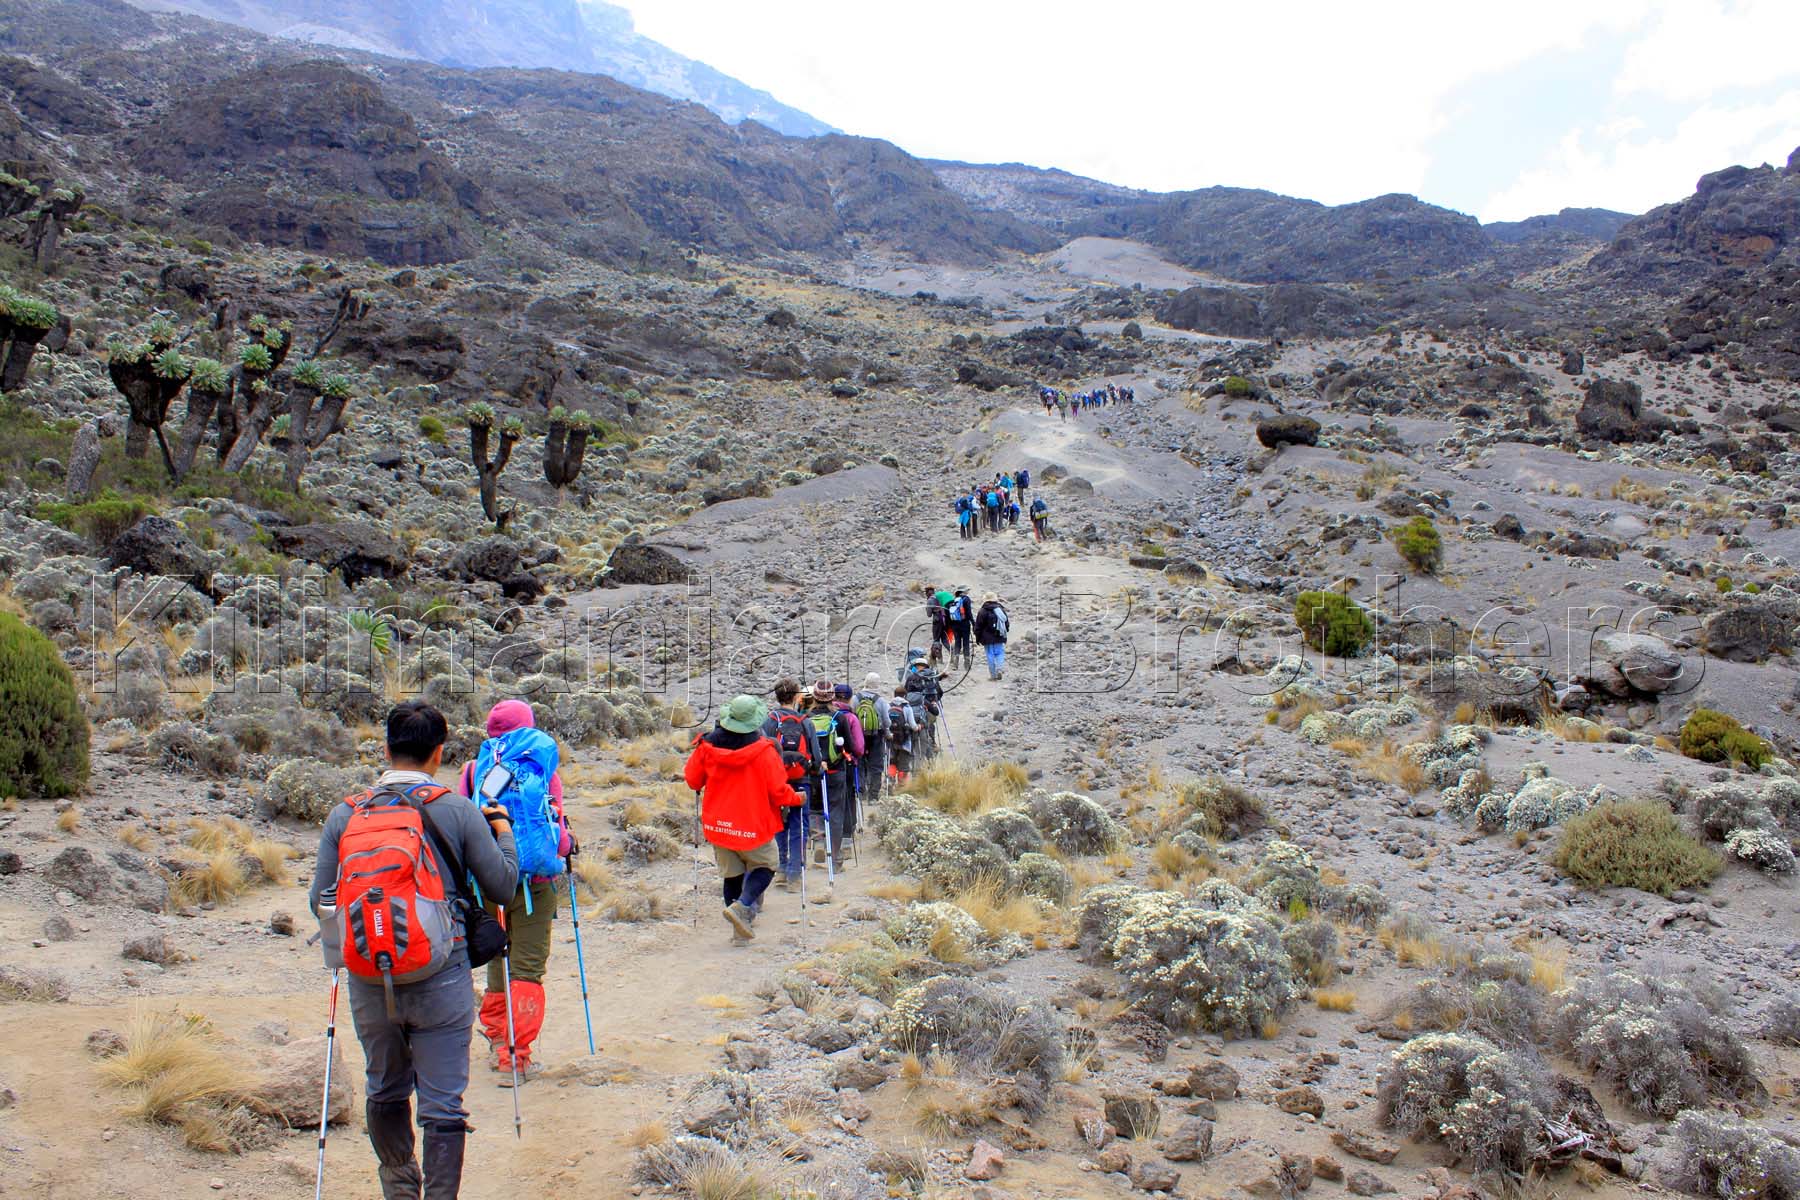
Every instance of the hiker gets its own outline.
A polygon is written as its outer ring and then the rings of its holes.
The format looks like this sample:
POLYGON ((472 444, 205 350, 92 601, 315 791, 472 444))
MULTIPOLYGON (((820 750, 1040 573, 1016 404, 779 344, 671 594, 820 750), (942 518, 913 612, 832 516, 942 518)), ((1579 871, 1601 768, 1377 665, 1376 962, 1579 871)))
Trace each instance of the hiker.
POLYGON ((1049 507, 1040 496, 1032 502, 1030 509, 1030 519, 1033 527, 1035 540, 1041 543, 1048 537, 1048 526, 1047 526, 1049 507))
POLYGON ((1031 483, 1030 469, 1021 469, 1016 473, 1017 497, 1022 504, 1027 500, 1027 491, 1031 483))
MULTIPOLYGON (((853 714, 838 705, 837 689, 830 681, 816 681, 800 711, 815 732, 819 751, 819 779, 824 795, 816 800, 820 813, 825 816, 828 801, 828 824, 825 828, 834 870, 844 869, 846 830, 851 819, 851 761, 861 756, 864 746, 861 730, 853 714)), ((823 863, 826 849, 820 848, 814 855, 814 863, 823 863)))
POLYGON ((371 788, 335 806, 322 829, 309 904, 320 918, 330 966, 338 953, 350 974, 349 996, 353 1023, 366 1059, 366 1124, 385 1200, 455 1200, 459 1193, 468 1124, 462 1096, 468 1084, 475 1003, 468 970, 489 960, 499 947, 478 932, 484 922, 469 883, 471 877, 487 896, 511 896, 519 884, 518 856, 508 812, 495 804, 480 807, 434 784, 448 730, 441 712, 416 700, 393 707, 385 722, 388 768, 371 788), (416 1090, 423 1138, 423 1169, 414 1149, 412 1098, 416 1090), (354 857, 370 865, 340 877, 342 863, 354 857))
POLYGON ((1015 499, 1009 502, 1006 508, 1005 515, 1008 527, 1016 529, 1021 512, 1019 501, 1015 499))
POLYGON ((1068 416, 1068 405, 1067 398, 1059 392, 1057 399, 1057 405, 1059 412, 1059 417, 1062 422, 1066 423, 1068 416))
POLYGON ((940 589, 928 595, 927 611, 932 627, 932 643, 929 655, 930 660, 934 665, 942 661, 945 651, 949 650, 951 634, 948 622, 946 607, 953 598, 950 592, 940 589))
POLYGON ((990 679, 998 680, 1003 677, 1005 649, 1009 631, 1009 615, 995 593, 990 592, 985 595, 974 625, 975 638, 985 649, 990 679))
POLYGON ((919 718, 908 701, 906 687, 897 686, 888 704, 888 722, 886 733, 889 749, 889 757, 896 787, 904 787, 913 767, 914 738, 920 727, 919 718))
POLYGON ((889 725, 889 704, 879 673, 871 672, 866 675, 862 686, 852 698, 852 710, 864 735, 865 752, 857 768, 860 806, 866 809, 879 800, 886 769, 888 743, 885 735, 889 725))
MULTIPOLYGON (((553 923, 558 913, 557 876, 530 876, 505 901, 505 925, 509 935, 512 1018, 512 1040, 508 1046, 506 971, 498 960, 488 962, 486 984, 479 1009, 480 1025, 490 1047, 489 1069, 502 1074, 500 1086, 511 1087, 516 1056, 519 1081, 529 1081, 541 1073, 541 1066, 531 1060, 531 1047, 540 1034, 545 1014, 544 978, 551 949, 553 923)), ((535 713, 527 702, 515 699, 498 702, 486 717, 487 738, 498 739, 518 729, 535 729, 535 713)), ((556 856, 566 861, 578 848, 564 813, 562 780, 553 769, 548 780, 548 795, 557 836, 556 856)), ((474 799, 481 781, 476 774, 481 757, 464 764, 456 790, 461 797, 474 799)), ((490 905, 499 902, 500 896, 488 895, 490 905)))
POLYGON ((926 660, 922 650, 909 650, 908 661, 901 673, 900 684, 907 702, 918 722, 917 733, 912 742, 912 758, 915 765, 936 756, 936 718, 941 710, 942 688, 937 672, 926 660))
POLYGON ((816 735, 799 710, 801 686, 792 678, 783 678, 775 684, 774 693, 777 707, 769 713, 762 727, 763 735, 774 743, 782 758, 790 792, 785 804, 783 827, 777 836, 778 886, 786 890, 796 887, 803 869, 808 831, 808 809, 815 784, 820 753, 816 735))
POLYGON ((760 698, 740 694, 724 706, 713 730, 697 740, 683 772, 686 784, 701 795, 701 828, 706 841, 712 846, 722 880, 724 920, 733 928, 733 944, 744 944, 755 937, 753 926, 765 892, 779 864, 777 840, 785 825, 784 813, 792 793, 782 754, 762 732, 769 712, 760 698))
POLYGON ((947 617, 954 640, 951 656, 951 667, 956 666, 959 658, 965 668, 972 667, 973 643, 972 638, 973 606, 966 588, 959 587, 947 607, 947 617))

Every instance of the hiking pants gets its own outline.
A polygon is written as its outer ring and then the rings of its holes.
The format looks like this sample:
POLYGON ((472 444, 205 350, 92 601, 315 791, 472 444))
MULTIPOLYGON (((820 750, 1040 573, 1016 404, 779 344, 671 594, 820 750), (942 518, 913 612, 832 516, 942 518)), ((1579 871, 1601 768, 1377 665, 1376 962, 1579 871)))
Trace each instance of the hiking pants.
POLYGON ((955 640, 952 650, 952 663, 961 658, 965 663, 972 664, 972 620, 952 623, 952 630, 955 640))
MULTIPOLYGON (((523 883, 507 905, 505 918, 511 950, 511 976, 514 982, 543 983, 551 947, 554 920, 558 912, 558 890, 554 881, 530 881, 532 912, 528 915, 525 910, 523 883)), ((487 964, 487 992, 504 993, 505 985, 501 958, 497 957, 487 964)))
POLYGON ((853 834, 851 806, 850 772, 847 767, 838 771, 826 774, 824 778, 828 791, 830 807, 830 829, 831 845, 838 855, 842 856, 844 841, 853 834))
POLYGON ((807 815, 808 803, 804 802, 784 808, 785 822, 783 829, 776 835, 779 868, 789 880, 797 879, 802 872, 807 828, 807 815))
POLYGON ((991 675, 997 675, 1004 669, 1005 649, 1005 643, 998 643, 985 646, 987 665, 991 675))
POLYGON ((860 790, 864 809, 868 809, 879 798, 887 767, 887 749, 879 735, 869 735, 867 752, 859 767, 860 790))
POLYGON ((417 1122, 422 1126, 440 1124, 460 1127, 468 1115, 462 1100, 469 1081, 471 1036, 475 1020, 475 1001, 465 956, 459 948, 446 968, 428 980, 394 987, 397 1020, 389 1020, 383 986, 352 978, 349 987, 352 1021, 366 1058, 365 1098, 372 1103, 404 1102, 417 1092, 417 1122))

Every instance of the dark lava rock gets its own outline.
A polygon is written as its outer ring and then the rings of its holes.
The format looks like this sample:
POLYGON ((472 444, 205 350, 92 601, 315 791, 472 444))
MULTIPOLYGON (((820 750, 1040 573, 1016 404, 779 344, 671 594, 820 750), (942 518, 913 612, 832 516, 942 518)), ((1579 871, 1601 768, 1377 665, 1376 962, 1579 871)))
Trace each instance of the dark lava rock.
POLYGON ((1321 425, 1311 417, 1287 415, 1268 418, 1258 423, 1255 433, 1259 442, 1270 449, 1278 449, 1287 445, 1317 446, 1321 425))
POLYGON ((179 578, 203 592, 210 576, 211 560, 189 537, 177 522, 163 516, 147 516, 118 536, 107 550, 108 563, 115 568, 127 568, 141 574, 179 578))
POLYGON ((600 581, 603 586, 680 584, 688 581, 692 568, 671 552, 660 547, 641 543, 619 545, 610 556, 607 569, 600 581))
POLYGON ((1673 428, 1667 418, 1644 408, 1640 385, 1630 381, 1595 379, 1588 386, 1585 400, 1576 417, 1577 428, 1584 437, 1614 443, 1623 443, 1655 440, 1664 431, 1673 428))
POLYGON ((291 556, 316 565, 327 571, 337 571, 350 587, 370 578, 395 579, 409 570, 410 562, 401 543, 372 522, 361 520, 344 521, 272 528, 271 532, 279 549, 291 556))
POLYGON ((460 579, 501 583, 518 575, 522 568, 522 559, 518 545, 507 537, 494 536, 471 543, 458 550, 452 558, 451 569, 460 579))

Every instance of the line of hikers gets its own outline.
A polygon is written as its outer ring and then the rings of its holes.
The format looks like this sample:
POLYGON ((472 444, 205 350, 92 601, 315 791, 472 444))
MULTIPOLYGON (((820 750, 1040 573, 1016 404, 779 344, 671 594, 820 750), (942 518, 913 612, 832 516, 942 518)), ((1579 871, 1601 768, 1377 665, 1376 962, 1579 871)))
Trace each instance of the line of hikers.
MULTIPOLYGON (((991 483, 977 483, 951 500, 950 505, 957 519, 960 537, 965 540, 979 537, 984 530, 990 534, 1017 527, 1031 483, 1030 470, 1022 469, 1016 473, 997 473, 991 483)), ((1048 504, 1040 496, 1030 502, 1029 511, 1036 539, 1040 541, 1047 535, 1048 504)))
POLYGON ((1109 381, 1104 386, 1068 395, 1048 385, 1040 387, 1040 401, 1048 416, 1054 409, 1065 422, 1071 410, 1077 415, 1087 408, 1135 402, 1135 389, 1131 387, 1120 387, 1109 381))
MULTIPOLYGON (((329 814, 321 834, 309 899, 333 976, 332 1039, 340 969, 348 978, 352 1022, 365 1057, 365 1122, 385 1200, 455 1200, 459 1193, 469 1118, 465 1103, 473 1028, 479 1023, 499 1085, 516 1090, 542 1072, 531 1056, 545 1019, 545 978, 562 881, 574 916, 584 1007, 588 1001, 572 875, 579 844, 564 814, 557 742, 535 727, 535 713, 523 700, 504 700, 490 710, 480 752, 458 772, 455 790, 438 785, 449 725, 438 709, 417 700, 394 706, 386 719, 387 768, 369 789, 346 798, 329 814), (484 966, 487 984, 477 1007, 468 972, 484 966), (414 1094, 424 1153, 414 1143, 414 1094)), ((697 835, 713 847, 734 943, 749 942, 769 884, 803 891, 808 854, 834 878, 854 848, 861 806, 877 801, 889 776, 901 787, 916 766, 937 754, 944 688, 924 649, 916 649, 891 687, 872 671, 859 689, 822 679, 806 694, 792 678, 777 682, 773 710, 753 695, 726 704, 713 730, 696 740, 684 774, 696 794, 697 835)), ((325 1129, 321 1118, 319 1173, 323 1182, 325 1129)))

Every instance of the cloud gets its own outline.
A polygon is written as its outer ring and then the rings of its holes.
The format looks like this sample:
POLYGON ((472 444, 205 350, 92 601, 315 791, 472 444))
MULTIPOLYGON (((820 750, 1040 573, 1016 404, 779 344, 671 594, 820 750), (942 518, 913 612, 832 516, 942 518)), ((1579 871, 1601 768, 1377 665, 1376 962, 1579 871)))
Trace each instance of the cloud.
MULTIPOLYGON (((1744 80, 1800 78, 1783 60, 1800 38, 1785 35, 1796 21, 1777 3, 1712 0, 1516 0, 1505 7, 1399 0, 1373 5, 1281 0, 1249 5, 1202 0, 1039 0, 1031 5, 977 0, 916 0, 906 5, 836 0, 637 0, 631 9, 641 32, 855 134, 887 138, 918 156, 1058 167, 1129 186, 1173 191, 1219 184, 1258 187, 1339 203, 1431 185, 1429 199, 1467 204, 1492 193, 1484 218, 1531 195, 1550 209, 1646 194, 1672 199, 1699 171, 1731 161, 1725 146, 1762 145, 1768 138, 1731 135, 1706 155, 1685 135, 1677 147, 1710 165, 1691 170, 1684 156, 1653 180, 1653 156, 1609 148, 1657 144, 1620 121, 1670 129, 1654 109, 1668 97, 1722 101, 1725 89, 1698 91, 1704 78, 1737 76, 1740 56, 1755 60, 1744 80), (1616 111, 1532 114, 1533 126, 1495 144, 1484 166, 1467 138, 1457 156, 1442 149, 1468 115, 1458 107, 1473 83, 1525 72, 1548 57, 1575 60, 1598 45, 1606 50, 1593 69, 1618 75, 1584 91, 1599 105, 1612 93, 1616 111)), ((1491 112, 1476 128, 1510 133, 1491 112)))
POLYGON ((1621 116, 1599 126, 1569 130, 1543 162, 1527 171, 1480 206, 1484 220, 1510 220, 1569 207, 1606 207, 1636 213, 1685 196, 1699 176, 1732 164, 1784 163, 1800 137, 1800 89, 1793 89, 1763 101, 1701 105, 1665 134, 1649 133, 1641 120, 1621 116))

